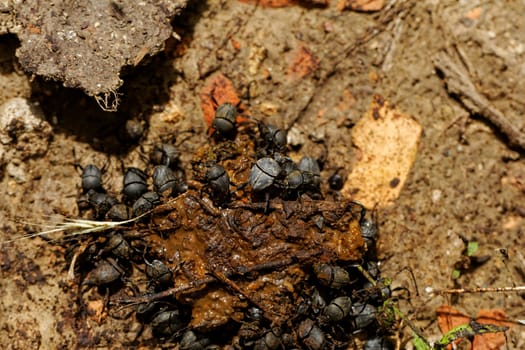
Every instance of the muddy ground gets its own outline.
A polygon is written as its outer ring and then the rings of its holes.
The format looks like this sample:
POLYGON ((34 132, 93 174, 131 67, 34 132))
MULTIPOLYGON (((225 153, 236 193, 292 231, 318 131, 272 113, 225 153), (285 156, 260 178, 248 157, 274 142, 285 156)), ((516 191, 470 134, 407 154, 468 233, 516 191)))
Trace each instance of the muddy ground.
MULTIPOLYGON (((400 308, 421 328, 430 341, 439 338, 435 309, 445 302, 474 317, 483 309, 502 309, 513 322, 524 318, 523 293, 485 293, 444 296, 428 295, 428 288, 510 287, 525 284, 524 232, 525 200, 525 177, 524 150, 495 123, 484 115, 470 113, 474 109, 457 94, 449 94, 445 85, 446 73, 436 70, 435 56, 444 49, 466 67, 477 91, 519 131, 525 132, 524 115, 525 25, 521 18, 525 6, 522 2, 478 1, 424 1, 390 1, 380 12, 362 13, 305 3, 279 8, 266 8, 238 1, 193 2, 172 24, 182 40, 169 39, 164 52, 126 74, 118 113, 103 112, 94 100, 83 93, 24 73, 14 55, 19 42, 13 35, 0 36, 0 105, 9 100, 14 108, 35 116, 31 131, 23 138, 4 124, 0 216, 2 224, 1 242, 39 229, 39 225, 77 216, 76 201, 81 179, 74 162, 105 164, 104 183, 117 193, 121 187, 121 165, 144 167, 144 156, 156 141, 177 140, 184 162, 188 163, 195 149, 207 142, 200 92, 208 81, 221 74, 232 81, 249 114, 293 131, 296 153, 321 155, 326 144, 329 156, 322 174, 325 180, 338 168, 344 176, 351 172, 356 153, 350 136, 351 128, 367 110, 375 92, 418 120, 424 129, 416 161, 400 196, 393 205, 377 209, 380 227, 379 253, 383 275, 393 278, 393 285, 408 288, 410 296, 401 292, 400 308), (487 262, 453 280, 452 274, 465 246, 461 237, 480 243, 477 255, 491 257, 487 262), (146 128, 138 142, 122 131, 129 118, 146 128), (311 61, 305 65, 294 61, 298 53, 305 52, 311 61), (399 271, 408 266, 413 271, 420 296, 408 273, 399 271), (39 107, 28 107, 25 98, 39 107)), ((9 349, 94 347, 116 348, 136 335, 138 325, 109 317, 76 320, 75 286, 68 283, 63 247, 39 238, 3 243, 0 249, 0 347, 9 349)), ((524 326, 515 325, 507 333, 506 349, 524 349, 524 326)), ((402 347, 410 347, 409 332, 399 331, 402 347)))

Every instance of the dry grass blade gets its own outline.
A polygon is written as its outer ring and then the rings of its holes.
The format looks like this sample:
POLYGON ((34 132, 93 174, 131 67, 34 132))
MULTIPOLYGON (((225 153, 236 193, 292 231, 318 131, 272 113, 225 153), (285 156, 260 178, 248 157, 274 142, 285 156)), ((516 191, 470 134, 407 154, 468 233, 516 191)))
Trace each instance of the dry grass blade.
MULTIPOLYGON (((63 222, 59 222, 54 225, 42 225, 45 227, 51 227, 47 230, 16 237, 12 239, 1 242, 2 244, 9 243, 20 240, 32 238, 60 232, 67 232, 65 237, 69 237, 82 235, 90 233, 99 232, 114 228, 123 225, 134 222, 150 213, 148 212, 140 216, 128 220, 112 222, 113 221, 102 221, 79 219, 70 219, 66 218, 63 222)), ((29 224, 33 226, 37 224, 29 224)))

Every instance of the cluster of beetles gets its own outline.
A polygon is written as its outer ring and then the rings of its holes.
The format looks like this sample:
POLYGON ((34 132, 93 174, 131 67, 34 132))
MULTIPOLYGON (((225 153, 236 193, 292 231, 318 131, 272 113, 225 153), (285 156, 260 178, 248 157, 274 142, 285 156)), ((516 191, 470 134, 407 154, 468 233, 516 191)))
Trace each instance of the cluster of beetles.
MULTIPOLYGON (((77 238, 69 241, 66 255, 79 278, 82 291, 97 288, 101 294, 116 293, 127 285, 125 277, 131 269, 139 270, 145 278, 145 289, 136 293, 160 293, 173 283, 173 272, 167 264, 149 253, 147 241, 140 239, 140 225, 145 225, 155 209, 195 187, 218 208, 228 208, 233 199, 249 193, 249 200, 260 204, 263 215, 272 212, 272 198, 300 202, 307 198, 325 200, 321 188, 329 188, 333 194, 343 187, 343 179, 337 172, 324 181, 321 176, 323 162, 306 155, 296 161, 288 156, 287 131, 274 125, 251 119, 242 126, 238 123, 238 108, 235 104, 225 103, 217 107, 214 119, 210 127, 209 140, 216 149, 229 147, 240 133, 248 134, 253 144, 254 155, 247 178, 240 184, 231 179, 232 169, 227 169, 218 156, 193 165, 194 172, 201 172, 200 176, 189 177, 182 167, 177 147, 169 142, 154 146, 149 155, 150 170, 133 167, 124 168, 122 194, 116 197, 104 188, 103 177, 104 169, 92 164, 82 166, 81 181, 81 193, 78 198, 79 212, 92 219, 124 222, 135 227, 133 236, 126 235, 127 230, 108 232, 96 239, 77 238)), ((358 220, 367 249, 362 261, 338 265, 320 262, 311 265, 296 305, 297 312, 285 323, 277 325, 264 318, 264 312, 255 305, 247 305, 241 322, 230 322, 222 328, 209 330, 193 329, 189 326, 191 306, 181 305, 171 296, 161 299, 129 306, 132 312, 128 317, 134 317, 150 331, 155 344, 175 343, 180 350, 243 349, 271 350, 280 349, 337 349, 360 348, 368 350, 393 349, 382 306, 391 295, 387 284, 381 282, 375 250, 378 226, 362 206, 358 220)), ((135 345, 141 344, 141 334, 136 334, 135 345)))

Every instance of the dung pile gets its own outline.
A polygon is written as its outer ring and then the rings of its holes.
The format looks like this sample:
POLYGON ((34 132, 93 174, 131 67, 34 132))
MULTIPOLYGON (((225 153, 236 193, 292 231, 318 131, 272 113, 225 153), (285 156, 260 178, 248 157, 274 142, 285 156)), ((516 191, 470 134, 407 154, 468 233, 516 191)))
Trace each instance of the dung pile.
MULTIPOLYGON (((125 220, 136 218, 101 236, 84 238, 69 242, 68 257, 79 279, 82 294, 96 286, 102 295, 109 295, 109 308, 128 307, 134 311, 129 315, 143 323, 158 343, 178 343, 181 349, 234 348, 238 349, 349 348, 359 337, 369 349, 388 349, 389 345, 378 331, 377 311, 389 291, 380 289, 370 283, 380 278, 374 254, 376 228, 360 204, 322 191, 319 161, 307 156, 296 162, 287 156, 286 131, 253 119, 239 125, 236 106, 226 103, 217 108, 210 134, 210 142, 195 152, 190 169, 182 169, 176 148, 170 144, 157 145, 151 154, 151 169, 128 168, 123 175, 123 191, 120 201, 104 189, 99 168, 93 165, 84 166, 82 174, 83 193, 78 202, 84 216, 100 219, 125 220)), ((332 178, 329 182, 333 188, 340 188, 339 183, 332 178)), ((140 345, 140 333, 135 342, 140 345)))

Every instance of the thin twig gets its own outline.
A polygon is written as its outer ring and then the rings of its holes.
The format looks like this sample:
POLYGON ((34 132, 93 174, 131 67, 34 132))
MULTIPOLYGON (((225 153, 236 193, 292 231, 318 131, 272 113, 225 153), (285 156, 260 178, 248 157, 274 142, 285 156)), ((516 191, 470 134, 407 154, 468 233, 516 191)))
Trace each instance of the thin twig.
POLYGON ((499 287, 489 288, 491 287, 485 288, 470 288, 448 289, 434 289, 430 287, 425 289, 428 294, 452 294, 475 293, 499 292, 505 293, 512 292, 520 292, 525 291, 525 286, 518 286, 514 287, 499 287))
POLYGON ((464 64, 460 63, 460 59, 454 59, 446 52, 442 51, 434 57, 434 66, 444 74, 448 92, 457 96, 461 102, 471 114, 479 114, 489 121, 501 132, 508 138, 508 142, 511 147, 518 147, 525 151, 525 135, 508 120, 503 113, 493 106, 487 98, 478 92, 464 64))
MULTIPOLYGON (((231 278, 235 276, 240 276, 254 272, 259 272, 265 270, 276 270, 297 263, 303 262, 313 258, 319 254, 319 252, 301 252, 301 253, 289 258, 273 261, 266 262, 249 267, 240 267, 235 270, 228 270, 222 273, 222 276, 226 278, 231 278)), ((197 289, 207 284, 215 282, 219 280, 216 276, 207 276, 193 281, 191 281, 185 285, 181 285, 161 292, 149 294, 141 296, 124 299, 118 299, 116 302, 120 304, 149 302, 161 299, 197 289)))

